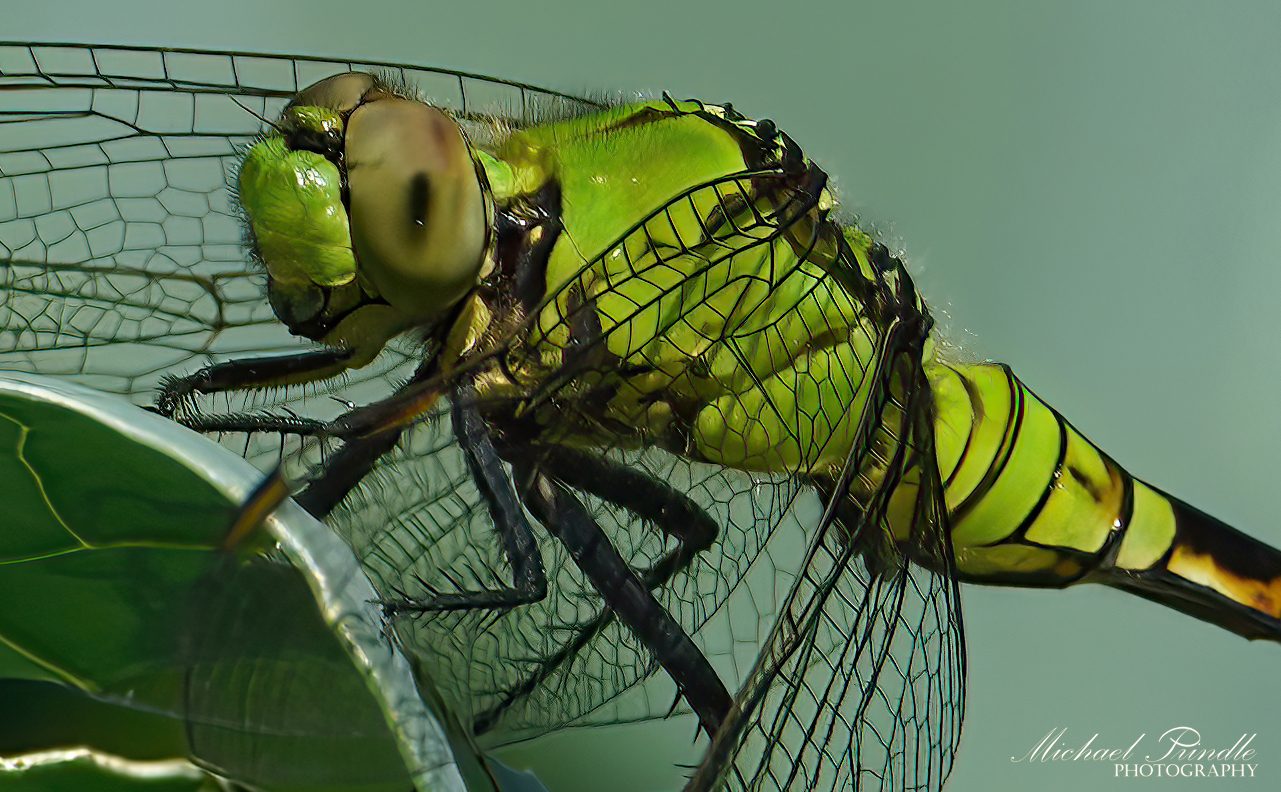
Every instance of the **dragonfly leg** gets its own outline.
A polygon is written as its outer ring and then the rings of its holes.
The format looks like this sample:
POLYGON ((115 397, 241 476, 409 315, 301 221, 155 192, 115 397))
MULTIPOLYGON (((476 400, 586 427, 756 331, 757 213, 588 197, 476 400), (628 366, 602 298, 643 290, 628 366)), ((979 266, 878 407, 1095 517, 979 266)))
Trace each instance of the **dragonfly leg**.
POLYGON ((353 355, 352 351, 339 349, 322 349, 286 355, 227 361, 207 366, 189 375, 166 379, 162 384, 153 411, 171 418, 192 395, 311 382, 329 378, 337 375, 349 368, 353 355))
POLYGON ((474 388, 467 382, 456 388, 452 396, 451 417, 454 431, 462 448, 470 471, 487 504, 503 545, 503 550, 512 570, 512 586, 487 590, 439 593, 424 597, 385 601, 382 607, 390 614, 482 609, 506 609, 543 600, 547 593, 547 583, 538 546, 512 482, 490 438, 488 426, 476 408, 474 388))
POLYGON ((543 470, 570 487, 626 509, 636 516, 651 522, 668 535, 679 541, 674 557, 686 564, 698 553, 707 549, 714 543, 719 531, 718 524, 698 504, 663 481, 644 472, 613 461, 603 456, 564 446, 539 447, 538 463, 543 470))
POLYGON ((628 565, 590 514, 564 483, 548 475, 535 464, 519 461, 513 465, 524 503, 534 515, 566 548, 610 609, 643 643, 672 678, 709 735, 714 735, 732 708, 732 698, 710 663, 681 626, 656 599, 648 587, 628 565))
POLYGON ((327 422, 294 415, 284 415, 272 413, 255 414, 251 413, 185 416, 177 421, 184 426, 195 431, 211 434, 224 433, 269 434, 295 435, 304 437, 323 435, 327 422))
POLYGON ((394 448, 402 434, 402 430, 393 430, 380 434, 349 440, 326 461, 323 472, 296 496, 295 500, 309 513, 318 519, 324 519, 359 484, 372 469, 379 458, 394 448))
MULTIPOLYGON (((347 439, 339 450, 325 461, 321 474, 296 496, 295 500, 315 518, 324 519, 369 473, 380 458, 394 448, 406 430, 407 425, 398 425, 372 434, 347 439)), ((433 374, 435 370, 434 361, 425 361, 415 372, 409 381, 400 390, 405 390, 433 374)), ((306 421, 306 432, 299 430, 297 434, 308 434, 320 437, 328 437, 330 424, 312 419, 299 419, 306 421)))
MULTIPOLYGON (((599 455, 562 447, 548 447, 537 457, 543 469, 571 486, 651 521, 665 533, 680 543, 638 576, 650 591, 660 589, 687 567, 698 553, 710 547, 718 535, 719 525, 695 502, 663 481, 638 470, 611 461, 599 455)), ((509 690, 504 699, 475 718, 472 729, 478 734, 489 730, 510 707, 536 689, 560 667, 578 655, 588 643, 615 619, 615 612, 606 606, 588 621, 578 624, 571 639, 539 664, 535 671, 509 690)))

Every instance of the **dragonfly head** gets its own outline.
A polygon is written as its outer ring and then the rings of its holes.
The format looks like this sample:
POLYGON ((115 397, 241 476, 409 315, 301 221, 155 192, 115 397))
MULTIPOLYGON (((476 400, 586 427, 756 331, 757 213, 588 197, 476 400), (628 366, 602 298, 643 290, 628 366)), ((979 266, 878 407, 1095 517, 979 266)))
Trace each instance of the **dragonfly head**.
POLYGON ((377 307, 403 327, 435 321, 476 285, 488 249, 493 207, 480 165, 460 126, 444 111, 406 96, 369 74, 352 72, 328 78, 301 91, 286 108, 274 132, 252 147, 243 161, 237 181, 255 250, 268 269, 270 299, 278 317, 297 334, 328 341, 349 318, 377 307))

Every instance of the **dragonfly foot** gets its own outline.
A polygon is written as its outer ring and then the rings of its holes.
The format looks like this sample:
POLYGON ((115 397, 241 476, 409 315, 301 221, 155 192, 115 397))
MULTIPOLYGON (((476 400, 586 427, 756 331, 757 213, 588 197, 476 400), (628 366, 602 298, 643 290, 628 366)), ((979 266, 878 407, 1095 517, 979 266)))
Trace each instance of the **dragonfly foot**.
POLYGON ((418 616, 433 613, 460 611, 490 611, 502 613, 519 606, 538 602, 546 597, 546 586, 513 587, 441 593, 423 578, 415 576, 427 596, 412 596, 400 589, 393 589, 397 599, 384 600, 381 604, 384 613, 389 619, 404 614, 418 616))

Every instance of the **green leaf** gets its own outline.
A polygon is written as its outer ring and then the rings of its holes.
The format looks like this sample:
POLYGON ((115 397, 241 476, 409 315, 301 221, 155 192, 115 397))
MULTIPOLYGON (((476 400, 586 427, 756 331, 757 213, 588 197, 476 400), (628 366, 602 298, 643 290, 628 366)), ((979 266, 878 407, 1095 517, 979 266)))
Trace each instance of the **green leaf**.
POLYGON ((131 708, 99 701, 76 689, 59 684, 26 680, 0 679, 0 706, 5 716, 0 718, 0 756, 14 756, 39 752, 62 746, 82 746, 93 750, 134 760, 161 760, 184 756, 187 752, 186 731, 177 719, 159 717, 131 708))
POLYGON ((438 706, 429 682, 387 637, 374 589, 348 545, 289 501, 265 525, 278 551, 239 558, 216 549, 236 508, 261 477, 246 461, 195 433, 113 397, 53 379, 21 374, 0 374, 0 480, 5 482, 8 526, 0 539, 0 677, 58 682, 105 701, 181 723, 192 760, 228 778, 268 789, 402 790, 409 784, 431 790, 488 790, 496 785, 464 733, 438 706))

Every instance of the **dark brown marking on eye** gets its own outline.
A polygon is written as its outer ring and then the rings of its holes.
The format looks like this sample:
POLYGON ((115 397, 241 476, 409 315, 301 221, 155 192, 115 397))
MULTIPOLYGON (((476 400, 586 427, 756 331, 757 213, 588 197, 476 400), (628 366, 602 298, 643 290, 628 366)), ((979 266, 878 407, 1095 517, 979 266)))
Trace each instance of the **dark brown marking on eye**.
POLYGON ((420 229, 425 228, 429 203, 429 179, 426 173, 420 172, 410 178, 409 191, 409 218, 413 227, 420 229))

